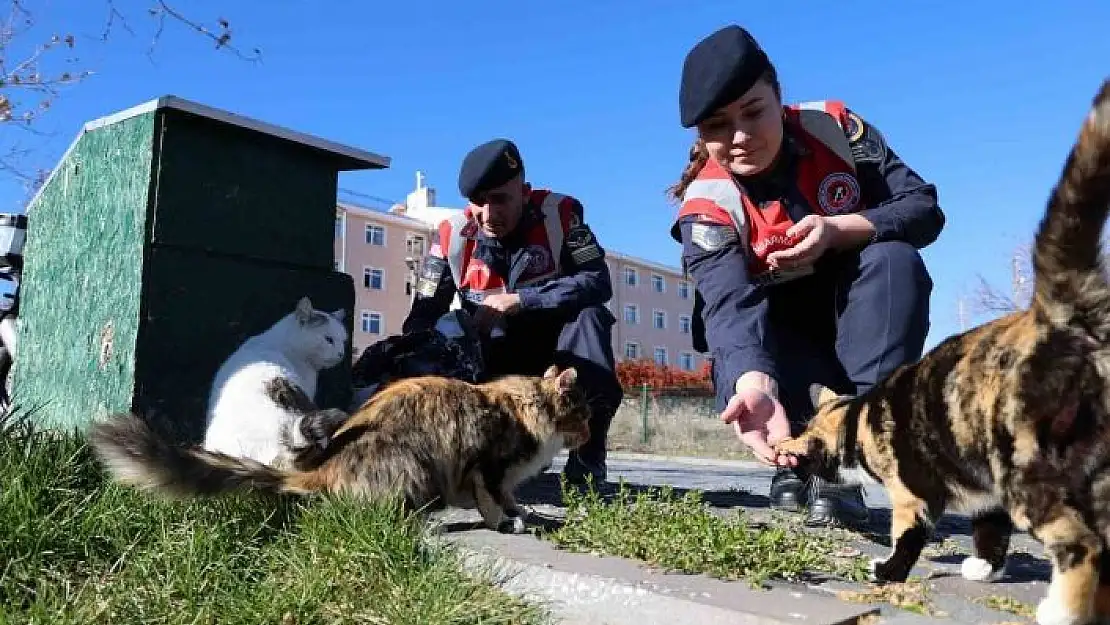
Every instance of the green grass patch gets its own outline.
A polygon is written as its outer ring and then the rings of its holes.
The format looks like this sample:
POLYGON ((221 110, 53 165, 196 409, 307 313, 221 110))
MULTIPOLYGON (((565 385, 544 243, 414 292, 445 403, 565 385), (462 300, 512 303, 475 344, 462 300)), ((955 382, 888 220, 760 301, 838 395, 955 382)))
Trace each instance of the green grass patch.
POLYGON ((755 587, 769 580, 797 581, 815 573, 835 576, 853 581, 866 580, 866 559, 854 551, 846 550, 844 542, 833 537, 804 531, 800 525, 777 519, 771 524, 753 523, 742 510, 727 518, 713 513, 697 491, 690 491, 679 497, 668 487, 632 493, 622 482, 616 494, 606 502, 593 490, 581 493, 564 485, 564 499, 568 506, 566 524, 545 537, 564 549, 581 552, 594 552, 636 559, 669 571, 706 574, 726 580, 746 579, 755 587))
POLYGON ((162 501, 107 482, 81 436, 41 433, 19 421, 6 423, 0 432, 0 623, 209 623, 236 624, 533 623, 546 622, 548 616, 538 607, 525 604, 498 589, 491 579, 464 574, 458 554, 438 541, 427 541, 425 525, 390 502, 370 505, 334 497, 313 502, 269 499, 245 495, 179 502, 162 501))

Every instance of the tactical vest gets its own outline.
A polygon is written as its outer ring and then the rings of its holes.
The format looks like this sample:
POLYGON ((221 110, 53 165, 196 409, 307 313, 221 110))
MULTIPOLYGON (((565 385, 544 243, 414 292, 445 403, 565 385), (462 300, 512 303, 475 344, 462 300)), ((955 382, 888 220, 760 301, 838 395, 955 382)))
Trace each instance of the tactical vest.
MULTIPOLYGON (((538 201, 543 219, 523 235, 530 260, 517 266, 521 276, 513 276, 517 287, 538 285, 561 275, 562 269, 560 261, 565 234, 575 223, 576 218, 571 209, 573 203, 568 196, 544 190, 533 190, 528 202, 538 201)), ((479 304, 486 296, 506 292, 510 276, 501 276, 493 272, 488 265, 472 255, 477 243, 475 235, 480 227, 468 208, 461 213, 453 215, 439 225, 439 245, 447 263, 461 300, 479 304)))
MULTIPOLYGON (((798 160, 794 183, 813 211, 819 215, 835 215, 859 210, 862 195, 848 137, 857 138, 863 131, 862 123, 848 113, 843 103, 835 101, 820 101, 783 107, 785 119, 806 151, 798 160)), ((695 215, 710 223, 733 226, 748 251, 750 280, 760 284, 781 283, 813 272, 810 267, 790 271, 770 269, 765 258, 772 252, 791 247, 796 242, 785 234, 795 224, 781 201, 767 202, 761 207, 755 205, 733 179, 729 169, 710 158, 684 193, 678 218, 695 215)), ((673 232, 677 236, 677 221, 673 232)))

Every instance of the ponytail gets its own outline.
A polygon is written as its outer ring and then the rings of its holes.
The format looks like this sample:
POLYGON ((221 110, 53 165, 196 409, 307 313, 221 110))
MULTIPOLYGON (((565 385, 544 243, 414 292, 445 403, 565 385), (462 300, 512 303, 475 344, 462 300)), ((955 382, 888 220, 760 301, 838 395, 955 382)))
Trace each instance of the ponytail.
POLYGON ((709 153, 703 141, 699 137, 690 148, 689 161, 677 182, 667 189, 667 194, 676 202, 681 202, 684 194, 689 185, 693 182, 704 166, 709 158, 709 153))

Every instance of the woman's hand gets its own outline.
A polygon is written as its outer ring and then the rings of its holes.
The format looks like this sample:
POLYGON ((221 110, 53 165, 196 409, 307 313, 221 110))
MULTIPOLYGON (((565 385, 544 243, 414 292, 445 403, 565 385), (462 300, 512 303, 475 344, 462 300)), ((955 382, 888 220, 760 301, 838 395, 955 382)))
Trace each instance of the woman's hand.
POLYGON ((757 457, 766 464, 784 466, 797 466, 797 459, 793 456, 777 454, 772 447, 790 436, 790 426, 782 406, 775 396, 773 381, 766 374, 751 372, 741 376, 736 385, 736 391, 720 417, 726 423, 731 423, 741 441, 748 446, 757 457))
POLYGON ((863 246, 876 233, 873 224, 863 216, 856 214, 825 216, 811 214, 806 216, 789 229, 785 235, 799 241, 790 248, 773 252, 768 255, 767 262, 770 267, 777 269, 790 269, 814 264, 828 249, 845 249, 863 246))
POLYGON ((826 217, 810 214, 799 221, 786 232, 787 237, 798 241, 792 247, 770 253, 766 260, 767 264, 774 269, 791 269, 811 265, 828 249, 832 247, 837 235, 836 226, 826 217))

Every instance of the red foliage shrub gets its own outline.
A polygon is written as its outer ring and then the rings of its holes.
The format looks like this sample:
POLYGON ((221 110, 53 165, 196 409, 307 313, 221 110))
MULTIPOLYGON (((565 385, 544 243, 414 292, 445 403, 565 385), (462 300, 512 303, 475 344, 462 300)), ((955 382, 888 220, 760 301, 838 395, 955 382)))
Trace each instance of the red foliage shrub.
POLYGON ((700 395, 713 393, 709 362, 704 363, 696 372, 684 371, 674 367, 657 365, 652 359, 638 359, 617 362, 617 375, 626 393, 637 394, 642 391, 642 387, 646 384, 653 395, 664 394, 691 394, 700 395))

